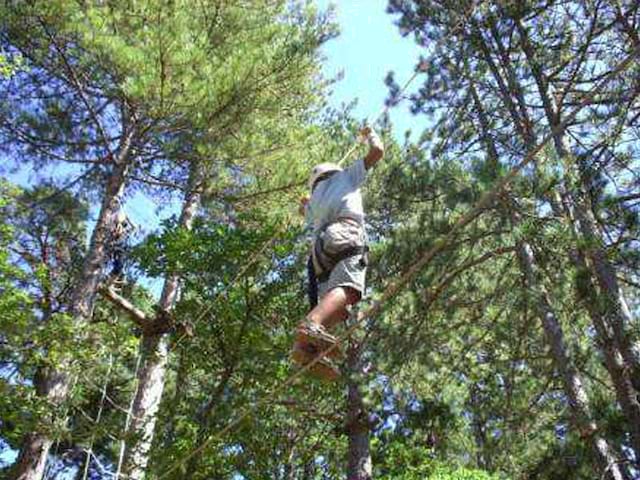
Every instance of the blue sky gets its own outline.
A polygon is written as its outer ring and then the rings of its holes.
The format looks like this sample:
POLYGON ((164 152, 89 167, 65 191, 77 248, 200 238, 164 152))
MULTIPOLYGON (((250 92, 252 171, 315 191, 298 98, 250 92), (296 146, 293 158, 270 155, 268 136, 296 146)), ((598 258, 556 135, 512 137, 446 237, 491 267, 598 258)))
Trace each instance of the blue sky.
MULTIPOLYGON (((318 7, 324 11, 333 4, 335 11, 335 20, 338 24, 341 32, 338 38, 332 40, 323 47, 325 58, 323 69, 325 76, 331 78, 341 73, 344 79, 334 85, 333 92, 329 100, 331 105, 337 107, 358 100, 353 114, 357 120, 374 120, 383 107, 388 91, 383 81, 389 71, 395 71, 398 83, 404 83, 413 73, 414 66, 419 55, 419 49, 410 38, 401 37, 391 15, 386 13, 387 0, 342 0, 335 2, 328 0, 314 0, 318 7)), ((125 208, 134 222, 141 227, 140 234, 144 235, 158 227, 159 221, 175 212, 169 208, 157 215, 155 202, 143 195, 136 195, 133 201, 129 201, 125 208)), ((43 178, 62 178, 69 173, 69 167, 62 165, 36 173, 29 167, 8 175, 10 180, 24 186, 36 183, 43 178)), ((417 124, 417 119, 408 114, 406 101, 390 111, 395 137, 400 140, 407 128, 419 132, 423 125, 417 124)), ((417 81, 410 87, 417 88, 417 81)))
MULTIPOLYGON (((314 0, 318 7, 324 11, 333 4, 336 22, 339 26, 341 34, 323 47, 324 58, 323 73, 330 79, 342 73, 342 80, 335 84, 329 102, 334 108, 358 100, 352 115, 359 121, 374 120, 384 106, 384 101, 388 94, 384 79, 389 71, 395 71, 396 81, 402 84, 411 77, 420 51, 411 38, 402 38, 394 24, 394 17, 386 13, 387 0, 342 0, 335 2, 328 0, 314 0)), ((138 235, 142 237, 157 228, 161 220, 177 212, 177 208, 165 207, 159 212, 154 201, 142 194, 136 194, 125 204, 125 211, 139 228, 138 235)), ((406 101, 390 111, 394 136, 401 141, 406 130, 411 128, 416 134, 425 126, 418 123, 418 119, 408 113, 406 101)), ((36 173, 29 167, 8 175, 10 180, 25 186, 36 183, 43 178, 69 175, 69 167, 62 165, 36 173)), ((153 283, 152 290, 159 290, 160 286, 153 283)), ((419 85, 416 81, 410 86, 415 89, 419 85)))
MULTIPOLYGON (((373 120, 383 107, 388 91, 383 81, 389 71, 395 71, 397 83, 402 84, 411 77, 420 52, 419 48, 410 37, 403 38, 394 24, 394 17, 386 13, 387 0, 342 0, 335 2, 328 0, 316 0, 316 4, 323 10, 333 3, 335 10, 335 19, 340 27, 341 33, 339 37, 327 43, 323 50, 326 56, 324 71, 327 77, 333 77, 342 71, 344 75, 343 80, 337 84, 330 100, 333 105, 338 106, 358 98, 358 103, 354 112, 355 118, 373 120)), ((417 133, 423 126, 416 124, 416 118, 409 114, 406 103, 402 103, 390 111, 395 137, 400 139, 408 128, 417 133)), ((418 83, 417 79, 408 89, 416 88, 418 83)))

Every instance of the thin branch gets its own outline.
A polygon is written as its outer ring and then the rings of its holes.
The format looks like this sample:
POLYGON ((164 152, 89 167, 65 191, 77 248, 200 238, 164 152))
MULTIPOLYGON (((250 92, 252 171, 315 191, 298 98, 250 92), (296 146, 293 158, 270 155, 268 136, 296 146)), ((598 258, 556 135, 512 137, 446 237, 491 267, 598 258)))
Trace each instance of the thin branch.
POLYGON ((100 291, 106 299, 129 315, 138 325, 144 329, 151 327, 154 322, 145 313, 128 300, 118 294, 109 287, 101 287, 100 291))
POLYGON ((629 201, 640 200, 640 193, 637 193, 633 194, 625 195, 614 198, 615 202, 617 203, 621 203, 629 201))
POLYGON ((617 278, 622 282, 630 286, 635 288, 640 289, 640 283, 638 283, 622 276, 618 274, 617 278))
POLYGON ((295 182, 265 190, 252 193, 242 196, 234 196, 232 195, 226 196, 226 200, 236 203, 244 202, 262 196, 270 195, 270 194, 282 192, 299 187, 305 184, 306 180, 295 182))
POLYGON ((111 161, 116 162, 116 157, 112 150, 109 142, 109 138, 94 108, 86 94, 85 90, 76 73, 67 58, 62 48, 58 43, 54 35, 49 30, 44 20, 39 19, 43 28, 59 55, 69 74, 71 79, 77 90, 82 100, 89 112, 104 143, 106 149, 110 156, 111 161))

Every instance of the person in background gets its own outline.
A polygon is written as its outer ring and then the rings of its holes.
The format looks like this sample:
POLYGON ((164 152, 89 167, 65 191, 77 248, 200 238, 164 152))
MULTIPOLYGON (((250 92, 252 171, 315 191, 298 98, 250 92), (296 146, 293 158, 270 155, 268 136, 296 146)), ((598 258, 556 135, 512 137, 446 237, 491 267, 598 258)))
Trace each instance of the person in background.
POLYGON ((115 214, 112 224, 112 229, 110 239, 111 270, 109 276, 110 283, 114 285, 121 285, 124 281, 124 266, 128 250, 130 236, 134 233, 135 227, 126 214, 121 206, 115 214))

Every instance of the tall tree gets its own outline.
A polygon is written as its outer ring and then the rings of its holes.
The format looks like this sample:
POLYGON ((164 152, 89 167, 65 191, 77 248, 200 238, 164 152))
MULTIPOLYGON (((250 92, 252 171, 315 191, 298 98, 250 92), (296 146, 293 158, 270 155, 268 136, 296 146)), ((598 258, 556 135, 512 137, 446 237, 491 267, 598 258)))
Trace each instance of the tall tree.
MULTIPOLYGON (((546 110, 545 104, 549 97, 537 103, 533 99, 540 98, 540 91, 548 91, 529 87, 540 85, 533 68, 523 69, 529 58, 545 58, 548 62, 547 68, 566 92, 575 92, 606 74, 606 68, 591 77, 593 42, 609 39, 615 23, 611 14, 602 16, 604 5, 599 4, 582 12, 580 2, 566 2, 552 6, 539 5, 535 2, 506 6, 496 9, 503 15, 497 21, 492 10, 479 7, 469 22, 463 20, 473 5, 462 5, 449 8, 433 2, 390 2, 391 11, 401 13, 400 24, 405 32, 414 32, 417 41, 426 46, 433 40, 457 37, 460 47, 443 47, 444 42, 428 52, 433 76, 415 98, 414 110, 430 114, 436 111, 436 105, 446 108, 457 107, 453 116, 441 116, 441 124, 451 130, 435 132, 443 137, 434 154, 456 151, 465 155, 474 154, 480 141, 487 146, 487 140, 494 144, 487 147, 488 153, 508 164, 522 144, 531 150, 543 125, 561 135, 562 118, 556 111, 546 110), (504 112, 502 116, 489 114, 479 127, 469 127, 467 120, 476 113, 460 104, 460 100, 473 82, 482 88, 481 92, 472 92, 467 97, 477 105, 481 98, 490 105, 486 110, 504 112), (512 25, 514 14, 523 25, 531 20, 538 44, 528 55, 517 47, 522 32, 512 25), (581 29, 586 33, 567 38, 559 31, 570 17, 577 31, 581 29), (490 36, 495 46, 495 54, 484 42, 485 35, 490 36), (534 81, 523 88, 529 74, 534 81), (567 52, 572 49, 579 53, 574 56, 567 52), (559 32, 555 37, 549 31, 559 32)), ((530 177, 537 190, 523 192, 515 188, 515 195, 542 195, 542 202, 548 202, 560 218, 565 217, 566 202, 558 201, 558 210, 554 206, 552 189, 544 190, 548 170, 540 168, 535 171, 539 177, 530 177)), ((594 245, 577 221, 568 216, 566 225, 577 225, 574 243, 567 248, 570 252, 587 245, 594 245)), ((554 159, 556 171, 567 171, 571 179, 573 159, 556 155, 554 159)), ((603 471, 615 463, 605 449, 600 464, 603 471)), ((611 91, 599 98, 619 98, 614 92, 623 80, 615 80, 611 91)), ((593 117, 581 115, 576 123, 583 126, 597 120, 593 117)), ((549 337, 550 345, 556 345, 562 336, 557 332, 549 337)), ((588 265, 584 270, 577 264, 578 269, 593 273, 593 282, 597 284, 597 273, 588 265)), ((635 428, 633 409, 628 410, 632 433, 635 428)), ((564 368, 567 363, 561 356, 556 356, 557 366, 564 368)), ((525 273, 535 264, 521 262, 525 273)), ((571 196, 571 184, 567 183, 562 191, 571 196)), ((627 354, 629 370, 633 369, 633 357, 627 354)), ((624 394, 619 396, 622 403, 633 398, 624 394)), ((589 436, 597 451, 600 441, 589 436)), ((603 305, 595 296, 591 305, 603 305)), ((606 312, 600 311, 597 318, 607 318, 606 312)), ((625 125, 629 118, 616 117, 625 125)), ((520 249, 527 250, 526 245, 519 240, 520 249)), ((627 328, 619 321, 620 333, 627 328)), ((541 318, 551 318, 542 310, 541 318)), ((624 340, 614 341, 622 348, 624 340)), ((548 323, 544 329, 554 330, 548 323)), ((519 255, 520 259, 535 257, 519 255)), ((568 387, 579 383, 567 382, 568 387)), ((567 104, 563 111, 571 111, 567 104)), ((633 9, 627 11, 633 17, 633 9)), ((633 320, 627 316, 627 324, 633 320)), ((573 397, 567 389, 568 398, 573 397)), ((571 401, 576 406, 581 402, 571 401)))
POLYGON ((360 380, 363 376, 362 353, 362 345, 357 344, 355 340, 351 340, 347 354, 345 373, 347 377, 346 385, 347 389, 345 428, 348 439, 347 468, 347 479, 352 480, 372 480, 372 463, 370 447, 370 438, 371 424, 368 412, 363 401, 363 386, 360 380))
MULTIPOLYGON (((100 186, 100 208, 91 241, 68 306, 76 330, 81 336, 92 310, 107 255, 108 238, 127 185, 133 180, 153 185, 186 184, 191 176, 184 209, 185 227, 195 213, 204 172, 194 172, 189 158, 177 158, 188 150, 195 160, 213 154, 219 161, 208 165, 221 191, 237 183, 240 174, 245 184, 262 185, 287 177, 276 170, 286 157, 272 155, 277 142, 289 146, 301 139, 300 130, 287 130, 289 122, 274 123, 267 136, 261 131, 269 128, 269 119, 285 113, 290 123, 300 125, 307 106, 320 97, 320 91, 310 81, 316 71, 315 50, 332 32, 323 19, 302 5, 256 1, 248 11, 243 2, 221 5, 216 2, 168 4, 150 1, 140 4, 123 16, 125 5, 77 5, 67 2, 4 5, 3 43, 8 49, 21 52, 29 68, 11 79, 2 102, 7 114, 3 125, 8 155, 28 154, 38 162, 62 161, 86 167, 79 179, 95 180, 100 186), (189 132, 190 149, 175 144, 185 138, 183 132, 189 132), (270 165, 260 159, 271 158, 270 165)), ((61 359, 58 370, 51 371, 46 396, 58 404, 68 396, 72 378, 69 359, 61 359)), ((178 278, 168 277, 161 311, 169 309, 176 299, 178 278)), ((153 412, 160 397, 157 383, 145 409, 153 412)), ((138 391, 141 399, 150 396, 146 386, 138 391)), ((24 478, 38 478, 38 474, 24 472, 24 478)), ((144 366, 141 376, 155 368, 144 366)), ((163 367, 162 355, 154 363, 163 367)), ((38 454, 46 458, 47 447, 38 454)))
MULTIPOLYGON (((13 264, 22 274, 13 278, 21 286, 30 300, 26 319, 2 329, 9 334, 7 349, 3 351, 3 362, 14 366, 19 374, 17 379, 8 378, 8 386, 14 383, 33 382, 33 392, 38 396, 55 402, 58 398, 52 392, 52 373, 56 364, 50 359, 64 355, 65 350, 73 347, 73 333, 66 315, 75 276, 81 266, 84 247, 86 222, 89 208, 65 192, 60 192, 52 186, 41 186, 29 191, 17 191, 11 194, 10 189, 3 187, 4 198, 11 201, 4 212, 15 235, 8 247, 13 264), (41 351, 48 351, 52 357, 42 358, 41 351)), ((16 477, 27 471, 33 471, 35 475, 42 475, 47 457, 45 453, 52 441, 29 427, 53 431, 61 420, 55 410, 49 411, 41 402, 30 399, 28 393, 9 386, 7 393, 12 402, 22 403, 20 413, 9 408, 4 413, 10 418, 15 415, 22 418, 19 431, 26 432, 14 470, 16 477), (38 419, 39 425, 27 419, 44 406, 46 414, 38 419)), ((16 434, 8 431, 10 439, 16 434)))

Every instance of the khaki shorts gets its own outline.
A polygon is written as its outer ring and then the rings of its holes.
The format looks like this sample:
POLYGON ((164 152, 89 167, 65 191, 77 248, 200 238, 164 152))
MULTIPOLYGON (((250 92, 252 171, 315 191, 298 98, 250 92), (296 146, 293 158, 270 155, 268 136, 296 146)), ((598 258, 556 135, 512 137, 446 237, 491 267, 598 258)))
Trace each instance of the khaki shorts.
MULTIPOLYGON (((328 279, 318 284, 318 296, 320 300, 330 290, 337 287, 349 287, 359 292, 362 298, 365 287, 366 265, 363 255, 357 255, 340 260, 333 268, 328 279)), ((343 219, 328 226, 323 234, 325 250, 330 254, 336 254, 349 246, 366 244, 366 237, 364 229, 360 223, 350 219, 343 219)), ((318 267, 317 272, 322 269, 318 267)))
POLYGON ((349 287, 359 292, 361 298, 364 294, 366 270, 366 266, 362 260, 362 256, 358 255, 344 259, 337 264, 332 271, 327 281, 318 284, 318 298, 321 299, 331 290, 337 287, 349 287))

